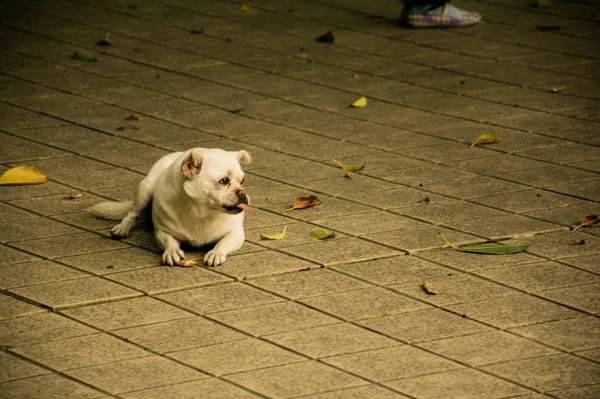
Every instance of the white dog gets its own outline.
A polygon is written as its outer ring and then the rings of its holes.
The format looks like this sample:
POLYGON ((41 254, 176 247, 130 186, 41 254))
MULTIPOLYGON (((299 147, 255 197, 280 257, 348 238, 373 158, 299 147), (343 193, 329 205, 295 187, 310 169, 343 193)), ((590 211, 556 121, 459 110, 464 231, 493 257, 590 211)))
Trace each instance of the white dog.
POLYGON ((153 165, 148 174, 139 184, 133 201, 100 203, 88 209, 93 215, 110 220, 123 220, 111 230, 111 235, 116 238, 126 237, 134 225, 136 219, 145 207, 152 201, 152 219, 158 244, 164 251, 162 258, 164 263, 171 266, 179 263, 185 256, 179 245, 185 241, 194 246, 201 246, 216 242, 214 248, 205 255, 204 262, 210 266, 216 266, 225 262, 227 255, 239 249, 246 239, 243 228, 244 215, 243 211, 248 209, 248 198, 243 189, 244 173, 239 164, 249 164, 252 160, 250 154, 243 150, 235 152, 216 149, 195 148, 187 151, 173 153, 163 157, 153 165))

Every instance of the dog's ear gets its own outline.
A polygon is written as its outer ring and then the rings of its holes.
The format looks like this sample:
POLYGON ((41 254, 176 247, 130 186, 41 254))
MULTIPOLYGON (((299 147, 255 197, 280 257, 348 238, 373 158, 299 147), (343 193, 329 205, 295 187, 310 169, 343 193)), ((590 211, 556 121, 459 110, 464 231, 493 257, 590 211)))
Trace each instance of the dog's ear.
POLYGON ((237 151, 236 156, 238 161, 242 164, 249 164, 252 162, 252 158, 250 154, 247 151, 243 150, 239 150, 241 151, 237 151))
POLYGON ((181 173, 187 178, 191 178, 197 175, 200 171, 202 160, 202 154, 193 150, 192 150, 188 155, 183 161, 181 165, 181 173))

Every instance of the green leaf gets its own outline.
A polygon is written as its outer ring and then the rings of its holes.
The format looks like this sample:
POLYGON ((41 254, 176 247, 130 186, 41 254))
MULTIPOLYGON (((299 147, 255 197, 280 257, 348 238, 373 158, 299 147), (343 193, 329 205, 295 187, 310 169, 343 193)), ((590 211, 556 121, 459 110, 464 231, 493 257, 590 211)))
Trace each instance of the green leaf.
POLYGON ((95 62, 98 60, 95 54, 91 55, 84 53, 76 51, 75 51, 71 57, 71 59, 81 61, 91 62, 95 62))
POLYGON ((284 238, 287 230, 287 226, 285 226, 283 232, 279 233, 271 234, 262 234, 261 236, 261 240, 280 240, 284 238))
POLYGON ((316 228, 312 230, 312 236, 318 240, 321 240, 335 237, 336 233, 335 232, 331 232, 318 228, 316 228))
POLYGON ((482 144, 489 144, 496 143, 500 142, 500 138, 492 134, 484 134, 479 137, 471 146, 471 148, 482 144))
POLYGON ((482 254, 503 255, 514 254, 522 252, 526 250, 527 245, 506 245, 495 243, 486 243, 488 244, 468 245, 460 246, 456 248, 458 251, 465 252, 482 254))

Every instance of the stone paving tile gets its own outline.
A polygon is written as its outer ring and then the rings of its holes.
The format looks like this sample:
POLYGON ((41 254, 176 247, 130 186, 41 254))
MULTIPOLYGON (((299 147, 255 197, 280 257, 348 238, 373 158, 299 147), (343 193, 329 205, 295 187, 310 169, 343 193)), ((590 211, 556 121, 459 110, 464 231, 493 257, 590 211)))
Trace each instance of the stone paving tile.
POLYGON ((356 320, 386 316, 428 308, 429 306, 382 288, 376 287, 350 291, 347 292, 302 299, 301 302, 318 309, 346 320, 356 320))
POLYGON ((159 356, 149 356, 141 358, 127 360, 101 365, 69 370, 64 373, 70 376, 106 391, 116 394, 132 391, 169 385, 206 378, 205 374, 159 356))
POLYGON ((26 253, 12 249, 4 245, 0 244, 0 256, 3 260, 3 264, 8 265, 21 263, 41 260, 41 259, 26 253))
POLYGON ((417 257, 433 262, 449 266, 456 269, 468 272, 478 272, 484 270, 537 262, 543 261, 542 258, 523 252, 509 256, 500 256, 492 257, 461 252, 448 249, 441 249, 419 253, 417 257))
POLYGON ((491 398, 501 398, 530 393, 531 391, 519 386, 506 381, 472 369, 464 369, 460 370, 444 372, 412 378, 392 381, 387 381, 385 385, 412 396, 426 399, 443 397, 447 395, 463 398, 478 398, 482 397, 491 398))
POLYGON ((80 336, 88 335, 96 332, 95 330, 82 324, 55 313, 45 313, 24 317, 15 318, 7 320, 0 321, 0 336, 3 347, 8 348, 19 346, 30 345, 36 343, 46 342, 80 336))
POLYGON ((158 353, 167 353, 231 342, 247 338, 245 335, 201 317, 194 317, 184 319, 176 320, 117 330, 112 332, 130 342, 135 343, 158 353))
POLYGON ((600 385, 593 385, 591 386, 585 386, 555 391, 552 391, 551 394, 561 399, 565 399, 581 397, 597 397, 600 393, 600 385))
POLYGON ((11 355, 3 352, 4 353, 0 353, 0 383, 6 381, 17 380, 40 375, 49 374, 50 371, 11 355))
POLYGON ((414 220, 391 212, 382 211, 378 212, 374 212, 338 217, 317 220, 311 221, 313 223, 350 234, 360 236, 382 232, 397 230, 411 230, 411 229, 424 226, 423 223, 414 220))
POLYGON ((584 204, 583 200, 569 196, 554 193, 540 190, 527 190, 513 193, 504 194, 500 194, 488 197, 481 197, 473 199, 472 201, 483 205, 496 208, 515 213, 525 213, 531 216, 534 211, 546 211, 550 209, 560 209, 568 206, 584 204))
POLYGON ((483 367, 484 371, 506 378, 532 388, 544 391, 548 391, 577 386, 598 383, 598 378, 600 367, 598 364, 566 354, 557 355, 516 361, 483 367))
POLYGON ((6 204, 0 204, 0 223, 9 222, 18 220, 22 220, 35 217, 35 214, 17 208, 6 204))
POLYGON ((496 331, 485 333, 446 339, 419 344, 420 347, 448 358, 453 359, 471 366, 478 367, 490 364, 502 363, 519 359, 551 355, 559 353, 558 351, 516 336, 502 332, 496 331))
POLYGON ((4 264, 0 266, 0 287, 4 289, 33 285, 37 285, 66 280, 89 277, 86 273, 83 273, 66 266, 50 261, 42 261, 40 262, 29 262, 17 264, 4 264))
MULTIPOLYGON (((142 269, 159 265, 161 261, 159 256, 152 252, 138 248, 127 248, 110 251, 56 258, 57 261, 94 274, 101 275, 131 270, 142 269)), ((111 221, 111 225, 115 222, 111 221)))
POLYGON ((15 247, 48 258, 55 258, 65 256, 99 252, 123 248, 127 248, 129 245, 94 234, 88 233, 81 233, 41 239, 22 241, 11 244, 15 247))
POLYGON ((380 386, 374 385, 368 385, 356 388, 351 388, 314 395, 306 396, 307 399, 358 399, 366 397, 376 399, 394 399, 409 398, 406 396, 380 386))
POLYGON ((396 341, 348 323, 342 323, 310 328, 309 329, 265 336, 264 338, 277 344, 313 358, 320 358, 393 346, 399 345, 396 341))
POLYGON ((87 324, 105 330, 113 330, 150 324, 191 317, 190 313, 149 297, 143 297, 129 300, 100 304, 72 309, 63 310, 61 313, 87 324), (133 319, 130 317, 133 313, 137 316, 133 319))
POLYGON ((40 307, 33 305, 29 303, 3 293, 0 296, 0 302, 1 306, 0 311, 0 320, 9 319, 42 313, 46 313, 46 310, 40 307))
POLYGON ((210 318, 227 325, 255 336, 261 336, 292 331, 330 324, 340 321, 328 315, 290 301, 257 306, 230 311, 211 314, 210 318))
POLYGON ((477 274, 497 282, 529 292, 537 292, 556 288, 572 286, 578 286, 600 282, 600 276, 561 264, 557 262, 551 262, 549 261, 508 267, 498 269, 478 271, 477 274))
POLYGON ((244 372, 260 369, 305 361, 305 358, 274 345, 255 338, 226 343, 207 346, 173 353, 168 356, 177 360, 213 375, 219 376, 244 372))
POLYGON ((89 207, 104 200, 104 198, 85 192, 83 197, 75 199, 70 198, 70 194, 79 192, 81 189, 69 188, 65 190, 65 194, 59 194, 27 199, 18 199, 9 202, 13 205, 32 211, 45 216, 51 216, 83 211, 89 207))
POLYGON ((540 296, 585 312, 596 314, 600 312, 600 294, 596 290, 600 287, 600 283, 596 283, 594 284, 588 284, 565 288, 543 291, 539 293, 540 296))
POLYGON ((525 185, 511 182, 492 177, 481 176, 446 182, 439 182, 435 184, 428 184, 424 187, 429 191, 439 194, 454 197, 459 197, 463 199, 469 199, 497 194, 501 194, 526 190, 531 188, 525 185))
POLYGON ((330 364, 352 373, 357 374, 378 382, 402 378, 406 378, 464 368, 458 364, 443 358, 416 348, 408 346, 398 346, 396 347, 380 349, 352 354, 337 356, 324 359, 324 361, 330 364))
POLYGON ((150 295, 154 295, 167 292, 193 288, 208 285, 219 284, 232 281, 232 279, 215 273, 202 267, 178 268, 175 271, 168 267, 162 266, 148 268, 131 271, 115 273, 105 276, 110 280, 117 282, 126 286, 150 295))
MULTIPOLYGON (((262 251, 250 254, 242 254, 230 257, 225 264, 215 268, 215 271, 241 280, 261 277, 269 275, 295 272, 320 267, 316 264, 285 253, 268 251, 262 251)), ((294 255, 295 250, 288 250, 294 255)), ((285 247, 282 251, 289 252, 285 247)), ((292 249, 297 247, 291 247, 292 249)))
POLYGON ((91 398, 102 398, 106 396, 103 393, 97 390, 88 387, 71 379, 60 376, 56 374, 51 374, 47 375, 22 379, 1 383, 0 388, 7 397, 35 398, 36 397, 53 398, 60 399, 58 398, 75 397, 84 399, 91 398))
POLYGON ((115 362, 128 359, 150 356, 151 353, 131 344, 102 333, 79 337, 22 347, 12 348, 11 352, 15 353, 55 370, 66 370, 115 362))
MULTIPOLYGON (((261 246, 261 248, 278 249, 300 245, 313 243, 317 240, 312 235, 312 231, 317 227, 313 224, 301 222, 300 223, 292 222, 292 224, 288 224, 257 229, 250 230, 246 230, 246 238, 247 242, 254 243, 261 246), (262 239, 262 235, 268 235, 281 233, 285 230, 285 234, 284 239, 274 240, 262 239)), ((346 238, 347 236, 338 232, 336 232, 335 238, 346 238)))
POLYGON ((466 317, 486 323, 501 329, 521 326, 577 317, 582 315, 581 313, 535 297, 522 294, 502 298, 498 298, 485 301, 459 304, 446 306, 448 309, 457 313, 466 315, 466 317))
POLYGON ((440 294, 438 295, 431 295, 425 292, 423 288, 423 280, 414 281, 397 284, 389 285, 390 288, 403 294, 437 306, 444 306, 452 304, 475 302, 495 298, 506 297, 518 294, 516 290, 481 278, 466 274, 450 273, 449 275, 431 278, 427 279, 440 294))
POLYGON ((372 330, 376 331, 404 342, 425 342, 433 340, 455 337, 489 331, 491 328, 449 312, 439 309, 426 309, 389 316, 369 319, 359 321, 358 324, 362 325, 372 330))
POLYGON ((424 206, 420 205, 398 209, 394 211, 396 212, 415 219, 422 220, 429 223, 447 225, 452 225, 456 222, 486 219, 508 215, 504 212, 464 201, 459 202, 453 202, 438 204, 434 204, 428 203, 424 206))
POLYGON ((239 282, 229 283, 197 288, 188 290, 159 295, 158 298, 188 310, 202 314, 208 314, 234 310, 278 302, 285 301, 274 295, 239 282))
POLYGON ((600 253, 600 247, 598 246, 600 239, 591 235, 587 234, 583 231, 563 231, 540 235, 529 238, 531 244, 528 248, 528 252, 537 255, 543 256, 552 259, 561 260, 566 258, 593 255, 600 253))
POLYGON ((197 381, 187 382, 168 386, 121 394, 122 398, 131 399, 197 399, 204 397, 215 399, 228 399, 232 398, 247 399, 258 399, 260 396, 255 395, 234 385, 215 378, 209 378, 197 381))
POLYGON ((288 398, 302 396, 352 387, 367 385, 366 381, 347 373, 317 362, 302 362, 293 364, 236 374, 228 376, 227 379, 251 390, 271 397, 288 398))
POLYGON ((249 281, 249 284, 291 299, 298 299, 349 291, 371 287, 370 285, 359 280, 337 273, 324 269, 317 269, 299 273, 291 273, 275 276, 262 278, 249 281))
POLYGON ((512 329, 510 331, 519 335, 568 351, 573 351, 598 347, 597 346, 599 332, 598 325, 598 319, 593 317, 583 317, 574 319, 562 320, 512 329))
POLYGON ((51 308, 55 310, 78 306, 82 306, 96 303, 119 300, 142 296, 140 292, 124 286, 107 281, 98 277, 87 277, 73 280, 61 281, 38 285, 34 285, 23 287, 13 288, 8 291, 18 294, 23 297, 51 308))
POLYGON ((0 200, 6 201, 23 199, 24 200, 52 195, 61 194, 63 198, 74 191, 72 188, 50 181, 42 185, 25 185, 5 186, 1 192, 0 190, 0 200))
POLYGON ((571 258, 560 261, 566 263, 575 267, 586 270, 600 275, 600 255, 590 255, 592 256, 587 256, 576 258, 571 258))
POLYGON ((487 218, 484 223, 478 220, 461 222, 454 222, 446 224, 455 229, 491 239, 496 239, 509 237, 528 236, 534 234, 553 232, 559 230, 564 230, 564 228, 550 223, 519 215, 506 215, 487 218))
POLYGON ((70 234, 81 233, 79 229, 57 222, 40 217, 34 216, 23 220, 19 220, 4 222, 0 222, 0 242, 6 243, 22 241, 29 239, 50 237, 70 234))

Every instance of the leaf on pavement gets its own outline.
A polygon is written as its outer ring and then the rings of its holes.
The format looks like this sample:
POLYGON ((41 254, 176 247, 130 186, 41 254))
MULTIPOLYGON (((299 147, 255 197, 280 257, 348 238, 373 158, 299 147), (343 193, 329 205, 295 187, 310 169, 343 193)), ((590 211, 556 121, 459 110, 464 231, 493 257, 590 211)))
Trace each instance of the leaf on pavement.
POLYGON ((248 12, 250 9, 248 5, 246 4, 242 4, 240 7, 240 11, 244 12, 248 12))
POLYGON ((364 167, 364 165, 350 165, 344 164, 340 162, 335 159, 332 160, 332 161, 342 168, 344 171, 349 172, 354 172, 362 170, 364 167))
POLYGON ((42 172, 35 168, 31 166, 18 166, 4 172, 0 178, 0 185, 16 185, 39 184, 47 182, 47 178, 42 172))
POLYGON ((71 59, 81 61, 91 62, 95 62, 98 61, 96 54, 91 55, 83 52, 76 51, 72 54, 71 59))
POLYGON ((316 206, 321 204, 321 202, 316 196, 312 195, 308 197, 300 197, 295 200, 294 201, 292 207, 288 209, 286 209, 286 211, 299 209, 303 209, 316 206))
POLYGON ((582 218, 581 223, 581 224, 573 229, 574 231, 577 230, 582 227, 589 226, 593 225, 599 222, 600 222, 600 216, 598 215, 587 215, 582 218))
POLYGON ((351 104, 351 107, 355 108, 366 107, 367 105, 367 101, 366 97, 363 96, 355 101, 351 104))
POLYGON ((458 246, 450 242, 446 239, 442 233, 438 233, 444 242, 454 249, 463 252, 474 253, 478 254, 499 255, 503 255, 514 254, 522 252, 526 250, 527 245, 507 245, 496 243, 497 242, 479 244, 475 244, 458 246))
POLYGON ((440 293, 435 289, 434 289, 430 281, 426 280, 424 280, 422 284, 422 287, 424 291, 431 295, 437 295, 440 293))
POLYGON ((97 45, 102 46, 107 46, 112 45, 112 41, 110 39, 110 34, 107 32, 105 35, 104 39, 97 42, 97 45))
POLYGON ((319 228, 314 228, 312 231, 312 235, 315 239, 320 240, 322 240, 335 237, 336 233, 334 232, 327 231, 319 228))
POLYGON ((75 192, 77 193, 70 193, 66 198, 71 200, 78 199, 84 197, 84 194, 80 192, 75 192))
POLYGON ((190 267, 196 265, 196 260, 190 259, 181 259, 178 263, 177 262, 178 266, 186 267, 190 267))
POLYGON ((326 43, 334 43, 335 40, 335 36, 334 36, 332 31, 331 30, 319 36, 315 39, 317 42, 326 43))
POLYGON ((500 142, 500 138, 492 134, 484 134, 479 137, 471 146, 471 148, 478 145, 485 144, 497 143, 500 142))
POLYGON ((280 240, 284 238, 287 230, 287 226, 285 226, 283 232, 279 233, 271 234, 261 234, 261 240, 280 240))
POLYGON ((551 89, 551 93, 558 93, 566 89, 566 86, 562 85, 561 86, 555 87, 551 89))
POLYGON ((142 118, 140 116, 134 115, 129 115, 124 118, 124 120, 131 121, 141 121, 142 118))

